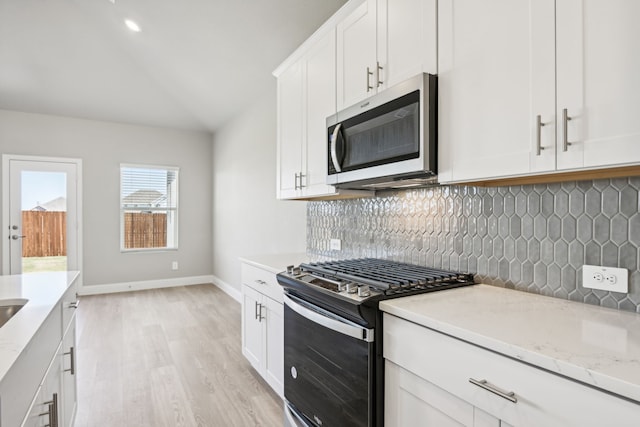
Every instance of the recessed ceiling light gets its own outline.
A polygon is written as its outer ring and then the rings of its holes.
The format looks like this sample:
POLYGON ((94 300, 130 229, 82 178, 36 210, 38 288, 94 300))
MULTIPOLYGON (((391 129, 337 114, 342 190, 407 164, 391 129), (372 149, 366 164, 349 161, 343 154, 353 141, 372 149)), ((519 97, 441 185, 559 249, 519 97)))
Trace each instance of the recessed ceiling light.
POLYGON ((131 31, 136 32, 140 32, 141 30, 138 24, 135 22, 129 19, 125 19, 125 21, 124 21, 126 25, 131 31))

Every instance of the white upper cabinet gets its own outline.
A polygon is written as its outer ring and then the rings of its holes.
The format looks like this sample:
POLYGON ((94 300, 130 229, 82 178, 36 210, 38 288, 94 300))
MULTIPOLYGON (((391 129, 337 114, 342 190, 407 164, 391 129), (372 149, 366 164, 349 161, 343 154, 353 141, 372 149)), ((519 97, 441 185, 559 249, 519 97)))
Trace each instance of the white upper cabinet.
POLYGON ((303 133, 303 86, 302 63, 294 63, 279 75, 277 84, 278 108, 277 118, 278 122, 278 165, 277 169, 278 187, 278 198, 290 198, 298 196, 299 182, 299 176, 301 172, 303 133))
POLYGON ((640 38, 640 29, 631 17, 640 16, 640 3, 622 0, 604 2, 595 0, 439 0, 439 182, 458 182, 637 164, 640 160, 640 107, 636 100, 640 98, 640 51, 635 44, 640 38))
POLYGON ((337 106, 339 110, 349 106, 373 94, 377 86, 376 51, 376 0, 366 0, 345 19, 337 25, 337 36, 338 40, 337 53, 337 68, 338 80, 337 85, 338 101, 337 106))
POLYGON ((427 72, 435 74, 437 70, 436 44, 437 36, 436 13, 436 0, 365 0, 337 25, 337 110, 348 107, 384 88, 391 86, 421 72, 427 72))
POLYGON ((554 64, 554 36, 540 23, 547 19, 553 20, 553 0, 439 0, 439 7, 439 181, 461 181, 553 170, 555 166, 555 134, 551 126, 555 113, 554 64), (536 123, 539 115, 542 125, 539 132, 541 150, 537 150, 538 136, 536 123))
POLYGON ((305 134, 303 169, 306 173, 302 180, 302 190, 306 196, 321 195, 335 192, 334 187, 327 185, 326 181, 328 169, 327 142, 327 131, 326 118, 336 113, 336 82, 335 78, 336 48, 335 30, 332 30, 316 43, 303 59, 303 74, 305 79, 304 86, 305 92, 304 96, 306 120, 304 120, 305 134))
POLYGON ((422 72, 437 74, 437 15, 436 0, 378 0, 377 7, 377 20, 378 24, 377 43, 377 57, 382 69, 379 74, 381 88, 390 87, 422 72))
POLYGON ((637 21, 640 16, 640 2, 624 0, 557 0, 557 110, 559 127, 557 131, 558 147, 558 169, 564 169, 632 164, 640 161, 640 48, 640 26, 637 21), (569 145, 565 148, 565 127, 562 121, 564 108, 567 112, 566 138, 569 145))
POLYGON ((285 199, 323 197, 335 194, 338 190, 326 184, 327 167, 326 117, 336 113, 335 60, 335 30, 331 30, 313 44, 300 59, 288 66, 278 77, 278 198, 285 199))

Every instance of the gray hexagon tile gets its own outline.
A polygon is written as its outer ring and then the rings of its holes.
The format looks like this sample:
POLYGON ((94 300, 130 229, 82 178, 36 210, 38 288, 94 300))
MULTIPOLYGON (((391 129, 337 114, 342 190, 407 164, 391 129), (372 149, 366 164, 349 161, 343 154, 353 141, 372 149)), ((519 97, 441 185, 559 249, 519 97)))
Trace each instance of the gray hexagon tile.
POLYGON ((474 273, 478 281, 556 297, 630 311, 640 312, 640 177, 491 188, 464 186, 445 186, 378 193, 376 198, 330 201, 315 201, 307 203, 307 252, 313 258, 338 258, 373 256, 474 273), (606 265, 630 269, 630 294, 626 295, 590 290, 581 287, 582 264, 606 265), (330 238, 342 238, 342 252, 330 251, 330 238))

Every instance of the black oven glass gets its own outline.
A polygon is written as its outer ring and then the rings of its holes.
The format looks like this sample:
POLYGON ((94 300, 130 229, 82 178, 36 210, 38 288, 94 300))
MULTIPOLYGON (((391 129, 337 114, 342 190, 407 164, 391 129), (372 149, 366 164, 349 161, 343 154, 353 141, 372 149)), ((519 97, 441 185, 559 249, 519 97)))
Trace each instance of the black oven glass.
POLYGON ((284 341, 284 380, 285 398, 289 402, 314 425, 347 427, 356 426, 368 426, 370 417, 369 396, 370 367, 374 353, 373 344, 340 333, 312 321, 294 311, 285 304, 284 311, 285 332, 284 341))
MULTIPOLYGON (((337 136, 336 149, 338 162, 343 172, 420 157, 420 91, 416 91, 342 122, 337 136)), ((331 140, 336 126, 329 127, 329 150, 331 150, 331 140)), ((329 174, 336 173, 336 167, 329 160, 329 174)))

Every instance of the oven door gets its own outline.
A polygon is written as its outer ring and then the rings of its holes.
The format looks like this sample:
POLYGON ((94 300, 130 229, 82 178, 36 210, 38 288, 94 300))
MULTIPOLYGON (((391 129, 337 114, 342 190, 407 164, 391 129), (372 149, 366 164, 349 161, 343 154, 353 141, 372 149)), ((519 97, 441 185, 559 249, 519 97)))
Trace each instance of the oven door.
POLYGON ((373 418, 372 381, 375 355, 373 342, 374 330, 365 328, 335 315, 311 304, 293 295, 285 294, 284 324, 284 392, 288 407, 295 415, 296 420, 311 426, 371 426, 373 418))

